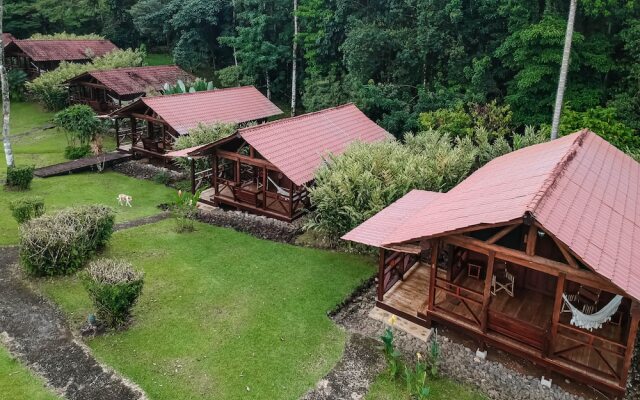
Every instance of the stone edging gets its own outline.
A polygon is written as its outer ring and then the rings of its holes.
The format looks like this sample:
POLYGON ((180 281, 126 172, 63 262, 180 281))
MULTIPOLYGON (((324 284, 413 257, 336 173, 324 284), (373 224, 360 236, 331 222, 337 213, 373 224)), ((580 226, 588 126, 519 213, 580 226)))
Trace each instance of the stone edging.
POLYGON ((301 227, 299 223, 289 223, 261 216, 239 211, 226 211, 219 208, 198 209, 197 219, 202 222, 217 226, 230 228, 263 239, 287 243, 294 243, 297 237, 302 231, 301 227))

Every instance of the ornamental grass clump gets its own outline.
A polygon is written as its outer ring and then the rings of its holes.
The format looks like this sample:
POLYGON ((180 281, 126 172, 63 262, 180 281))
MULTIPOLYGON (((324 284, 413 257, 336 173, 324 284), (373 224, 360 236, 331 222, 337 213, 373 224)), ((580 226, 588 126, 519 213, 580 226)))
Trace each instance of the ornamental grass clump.
POLYGON ((94 253, 105 245, 111 236, 115 219, 115 214, 111 208, 103 205, 92 205, 62 210, 54 214, 40 216, 20 225, 20 255, 21 263, 26 272, 33 276, 49 276, 69 274, 81 268, 94 253))
POLYGON ((123 326, 130 318, 132 309, 140 295, 143 287, 143 273, 135 270, 129 262, 123 260, 107 259, 98 259, 90 263, 88 267, 82 274, 81 279, 96 309, 96 313, 99 321, 112 328, 123 326))
POLYGON ((201 189, 194 194, 185 191, 179 190, 176 198, 171 207, 172 212, 176 222, 176 230, 178 233, 191 232, 195 230, 194 223, 197 214, 197 204, 202 192, 201 189))

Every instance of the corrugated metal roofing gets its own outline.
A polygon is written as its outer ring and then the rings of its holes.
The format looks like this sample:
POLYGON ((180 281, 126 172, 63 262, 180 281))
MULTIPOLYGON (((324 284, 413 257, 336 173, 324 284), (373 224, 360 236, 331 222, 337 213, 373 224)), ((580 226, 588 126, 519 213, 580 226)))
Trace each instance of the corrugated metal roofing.
POLYGON ((217 122, 236 123, 242 123, 267 118, 283 112, 253 86, 244 87, 221 89, 191 93, 151 97, 144 97, 139 100, 148 106, 181 135, 187 134, 190 129, 195 127, 200 123, 209 124, 217 122))
POLYGON ((640 258, 640 181, 640 164, 593 133, 585 130, 550 142, 521 149, 491 161, 449 192, 426 205, 390 234, 385 245, 444 235, 455 230, 485 224, 495 224, 520 218, 529 212, 543 226, 568 247, 572 252, 597 273, 611 281, 631 296, 640 299, 640 268, 635 265, 640 258))
POLYGON ((14 36, 10 33, 2 33, 2 39, 3 47, 5 47, 12 42, 16 40, 14 36))
POLYGON ((28 56, 35 61, 73 61, 86 60, 103 55, 117 49, 117 46, 108 40, 34 40, 29 39, 25 40, 14 40, 14 43, 28 56))
POLYGON ((297 185, 302 185, 313 180, 316 169, 321 165, 325 157, 331 154, 335 155, 340 154, 354 141, 375 142, 384 140, 390 137, 389 133, 369 119, 354 104, 346 104, 341 106, 299 116, 280 120, 239 130, 238 133, 264 157, 272 163, 297 185))
POLYGON ((151 66, 124 68, 120 68, 105 70, 91 71, 69 80, 72 81, 87 75, 90 75, 114 92, 121 96, 144 94, 149 87, 157 90, 161 90, 166 82, 173 86, 178 80, 187 81, 194 80, 194 76, 174 65, 167 66, 151 66))
POLYGON ((401 227, 418 211, 439 197, 444 195, 443 193, 419 190, 412 190, 404 196, 379 212, 351 231, 342 237, 342 239, 356 242, 372 246, 379 247, 388 242, 388 237, 391 232, 401 227))

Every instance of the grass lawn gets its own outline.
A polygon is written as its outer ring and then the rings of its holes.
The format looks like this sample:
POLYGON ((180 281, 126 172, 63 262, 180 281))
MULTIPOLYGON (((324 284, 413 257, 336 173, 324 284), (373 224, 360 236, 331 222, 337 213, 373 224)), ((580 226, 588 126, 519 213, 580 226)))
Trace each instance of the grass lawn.
POLYGON ((116 220, 119 222, 156 214, 160 212, 156 205, 172 201, 175 195, 175 191, 162 185, 129 177, 115 172, 93 173, 83 173, 46 178, 47 179, 34 178, 31 190, 23 192, 6 191, 0 188, 0 241, 0 245, 16 244, 18 240, 18 227, 8 207, 10 201, 24 196, 43 196, 47 211, 78 205, 99 203, 116 207, 116 220), (119 207, 117 201, 117 196, 121 193, 127 194, 133 197, 132 207, 119 207))
POLYGON ((21 400, 53 400, 60 399, 45 387, 44 383, 35 376, 25 367, 20 364, 17 360, 13 359, 5 349, 0 346, 0 397, 4 399, 21 400))
MULTIPOLYGON (((11 106, 11 124, 12 148, 16 165, 32 165, 39 167, 67 161, 64 157, 64 150, 67 145, 66 133, 56 128, 43 130, 42 127, 50 124, 54 114, 44 110, 36 103, 17 103, 13 102, 11 106)), ((104 137, 104 147, 106 151, 115 150, 115 137, 104 137)), ((0 181, 6 177, 6 161, 4 155, 0 159, 0 181)))
POLYGON ((147 65, 151 66, 168 65, 173 65, 174 63, 173 57, 171 54, 163 53, 149 53, 146 57, 145 61, 147 65))
MULTIPOLYGON (((429 400, 486 400, 486 398, 473 389, 458 384, 445 378, 430 381, 430 393, 429 400)), ((395 381, 391 379, 388 373, 382 373, 376 380, 370 388, 369 392, 364 400, 411 400, 410 394, 402 381, 395 381)))
MULTIPOLYGON (((106 255, 128 259, 145 273, 145 288, 135 312, 135 323, 126 331, 92 339, 88 343, 97 357, 141 385, 152 399, 296 399, 313 386, 340 359, 346 339, 345 334, 325 314, 346 296, 362 281, 373 274, 375 269, 372 261, 359 256, 299 247, 262 240, 231 230, 198 223, 196 232, 181 235, 174 232, 174 220, 166 221, 117 232, 107 248, 106 255)), ((77 325, 92 309, 89 300, 75 277, 37 281, 40 290, 57 302, 77 325)))

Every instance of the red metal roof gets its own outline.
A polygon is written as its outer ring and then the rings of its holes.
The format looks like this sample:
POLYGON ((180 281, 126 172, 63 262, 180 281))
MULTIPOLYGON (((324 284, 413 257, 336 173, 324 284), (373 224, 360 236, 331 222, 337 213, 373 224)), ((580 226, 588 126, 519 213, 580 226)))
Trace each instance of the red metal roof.
POLYGON ((195 127, 200 123, 209 124, 217 122, 236 123, 242 123, 267 118, 283 112, 253 86, 221 89, 191 93, 150 97, 144 97, 139 100, 148 106, 155 112, 181 135, 187 134, 190 129, 195 127))
POLYGON ((299 116, 280 120, 239 130, 238 133, 264 157, 278 168, 297 185, 302 185, 314 179, 315 171, 329 154, 337 155, 342 153, 353 141, 372 142, 381 141, 390 137, 389 133, 369 119, 354 104, 346 104, 341 106, 299 116))
POLYGON ((118 48, 108 40, 34 40, 28 39, 26 40, 14 40, 14 43, 28 56, 34 61, 73 61, 86 60, 104 55, 118 48))
POLYGON ((380 247, 389 242, 388 238, 391 233, 402 226, 417 212, 436 199, 444 195, 443 193, 419 190, 412 190, 404 196, 379 212, 351 231, 342 237, 342 239, 353 241, 371 246, 380 247))
POLYGON ((16 40, 14 36, 10 33, 2 33, 2 39, 3 47, 5 47, 12 42, 16 40))
POLYGON ((444 235, 455 230, 485 224, 494 224, 518 219, 529 213, 552 234, 569 247, 574 254, 597 273, 611 281, 631 296, 640 299, 640 268, 635 265, 640 258, 640 179, 640 164, 593 133, 585 130, 550 142, 521 149, 491 161, 446 194, 427 204, 388 236, 386 245, 444 235))
POLYGON ((143 94, 150 88, 161 90, 166 82, 173 86, 178 80, 189 81, 195 79, 194 76, 174 65, 166 66, 151 66, 124 68, 119 68, 104 70, 90 71, 69 80, 69 82, 77 80, 88 75, 93 77, 114 92, 121 96, 143 94))

